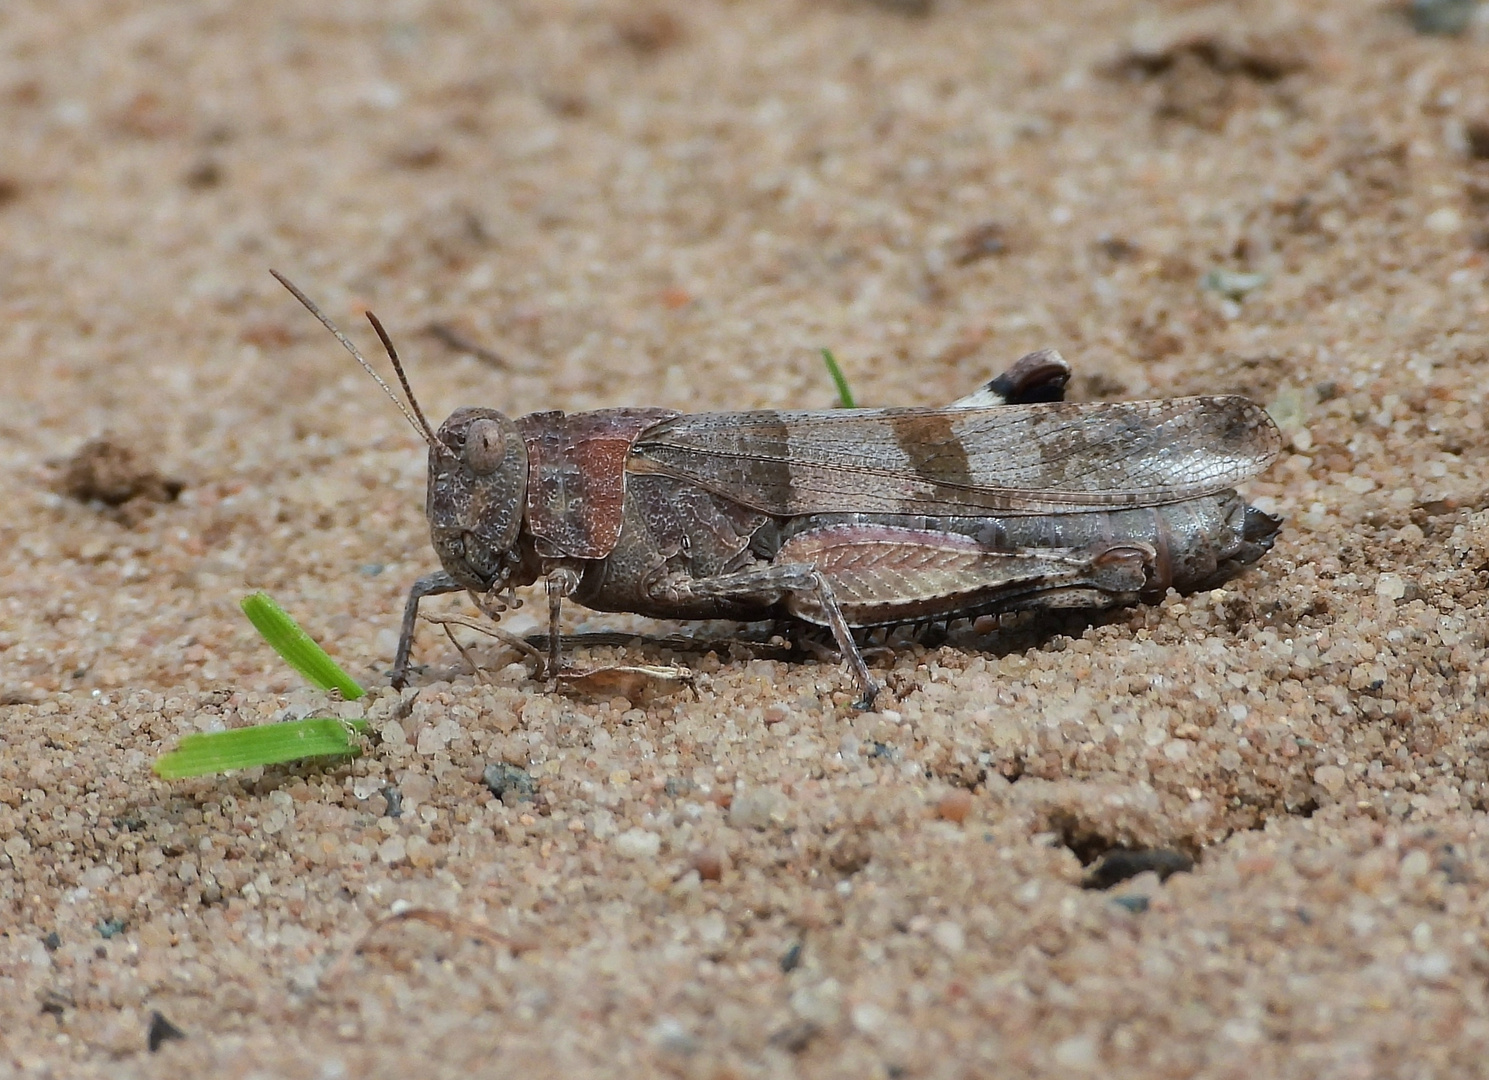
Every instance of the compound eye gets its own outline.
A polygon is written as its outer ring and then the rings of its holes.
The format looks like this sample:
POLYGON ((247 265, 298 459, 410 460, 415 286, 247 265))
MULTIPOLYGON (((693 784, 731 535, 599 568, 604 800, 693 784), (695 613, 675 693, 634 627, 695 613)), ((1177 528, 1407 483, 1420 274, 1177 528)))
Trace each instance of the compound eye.
POLYGON ((465 462, 472 471, 479 475, 488 475, 500 468, 505 456, 505 441, 501 426, 496 420, 482 418, 472 421, 467 430, 464 447, 465 462))

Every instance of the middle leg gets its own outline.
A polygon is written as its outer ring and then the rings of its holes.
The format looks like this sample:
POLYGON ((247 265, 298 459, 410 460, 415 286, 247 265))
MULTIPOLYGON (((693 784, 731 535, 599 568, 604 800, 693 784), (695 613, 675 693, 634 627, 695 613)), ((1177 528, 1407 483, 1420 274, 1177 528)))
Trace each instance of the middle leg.
POLYGON ((880 688, 869 671, 827 577, 813 566, 799 564, 763 564, 740 571, 706 578, 694 578, 678 575, 663 579, 653 588, 659 597, 675 603, 694 599, 751 600, 767 603, 801 595, 812 603, 830 629, 840 653, 852 672, 860 692, 856 707, 865 710, 872 707, 880 688))

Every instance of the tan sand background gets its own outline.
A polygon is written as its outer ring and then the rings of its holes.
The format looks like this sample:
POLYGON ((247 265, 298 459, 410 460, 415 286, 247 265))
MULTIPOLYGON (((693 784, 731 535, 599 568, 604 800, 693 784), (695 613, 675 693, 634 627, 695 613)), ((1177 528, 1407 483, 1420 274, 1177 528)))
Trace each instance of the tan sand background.
MULTIPOLYGON (((1489 1072, 1486 587, 1489 342, 1489 25, 1456 39, 1421 36, 1383 3, 938 0, 928 12, 861 1, 121 3, 17 3, 0 12, 0 1015, 0 1074, 23 1076, 1172 1076, 1449 1077, 1489 1072), (835 348, 864 404, 933 404, 956 398, 1030 348, 1057 346, 1076 366, 1079 399, 1243 391, 1275 410, 1290 448, 1249 494, 1288 519, 1275 552, 1219 592, 1096 619, 1027 625, 881 659, 882 711, 858 716, 838 664, 634 649, 589 656, 690 664, 698 691, 599 700, 550 694, 503 650, 460 630, 489 670, 480 684, 434 627, 420 632, 417 698, 385 690, 397 615, 410 581, 430 569, 420 443, 371 383, 267 274, 290 273, 367 344, 364 305, 392 328, 432 415, 475 402, 517 412, 652 403, 686 410, 832 403, 816 348, 835 348), (149 764, 183 734, 333 710, 370 716, 380 737, 355 764, 297 766, 164 784, 149 764), (242 594, 266 587, 377 692, 364 709, 305 692, 236 611, 242 594), (173 503, 141 495, 115 511, 61 494, 65 460, 103 433, 185 488, 173 503), (1084 890, 1085 859, 1114 846, 1166 848, 1198 858, 1193 872, 1084 890), (408 905, 452 913, 504 936, 511 947, 416 922, 394 925, 332 970, 377 918, 408 905), (496 799, 481 781, 492 762, 528 770, 535 797, 496 799), (452 348, 435 323, 499 353, 505 368, 452 348), (145 1049, 157 1010, 187 1036, 145 1049)), ((572 612, 571 627, 642 625, 572 612)))

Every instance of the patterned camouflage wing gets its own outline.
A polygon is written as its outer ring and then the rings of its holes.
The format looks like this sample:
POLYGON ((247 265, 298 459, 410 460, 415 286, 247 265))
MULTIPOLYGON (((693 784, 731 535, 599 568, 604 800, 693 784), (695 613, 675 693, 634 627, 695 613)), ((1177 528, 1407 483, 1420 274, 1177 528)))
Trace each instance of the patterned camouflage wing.
POLYGON ((634 443, 627 471, 674 475, 773 516, 846 512, 971 516, 992 513, 1023 515, 1168 504, 1223 491, 1263 470, 1280 451, 1280 434, 1262 408, 1241 397, 1193 397, 1151 401, 1017 405, 958 409, 871 409, 828 411, 766 411, 683 415, 647 431, 634 443))

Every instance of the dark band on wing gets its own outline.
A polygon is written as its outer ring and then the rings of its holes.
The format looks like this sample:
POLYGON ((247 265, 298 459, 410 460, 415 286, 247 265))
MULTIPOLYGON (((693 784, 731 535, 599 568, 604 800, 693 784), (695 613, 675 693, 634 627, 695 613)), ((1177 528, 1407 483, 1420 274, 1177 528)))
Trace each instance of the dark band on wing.
POLYGON ((1192 398, 1150 402, 982 406, 941 409, 759 412, 687 415, 659 424, 634 443, 627 470, 672 474, 770 515, 859 512, 949 515, 987 512, 1025 514, 1159 505, 1216 493, 1260 472, 1280 451, 1280 435, 1262 410, 1240 398, 1192 398))
POLYGON ((914 414, 892 415, 888 417, 896 445, 905 456, 914 475, 935 487, 948 486, 970 489, 976 485, 965 446, 954 430, 954 424, 959 418, 955 412, 947 410, 914 414))
POLYGON ((788 425, 782 417, 764 416, 748 430, 748 447, 740 446, 741 455, 737 460, 745 483, 749 489, 773 493, 784 504, 789 505, 793 500, 793 484, 788 425))

